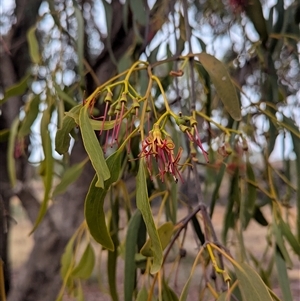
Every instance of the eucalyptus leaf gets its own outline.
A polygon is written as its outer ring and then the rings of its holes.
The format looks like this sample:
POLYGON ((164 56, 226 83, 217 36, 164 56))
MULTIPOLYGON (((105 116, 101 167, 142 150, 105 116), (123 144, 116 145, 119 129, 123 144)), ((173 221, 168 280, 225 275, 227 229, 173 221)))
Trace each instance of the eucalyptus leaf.
POLYGON ((273 300, 266 286, 258 274, 248 264, 244 263, 239 263, 235 262, 234 267, 238 281, 239 281, 239 286, 246 301, 271 301, 273 300))
POLYGON ((17 117, 13 122, 10 129, 8 143, 7 158, 8 170, 8 174, 12 187, 15 187, 17 179, 16 174, 15 154, 15 147, 17 135, 17 132, 19 124, 19 120, 17 117))
POLYGON ((90 232, 94 239, 104 247, 112 251, 114 250, 114 244, 111 237, 106 225, 104 207, 103 209, 104 200, 108 190, 113 182, 117 181, 121 167, 121 152, 116 152, 106 159, 108 168, 111 172, 111 177, 105 183, 104 188, 100 188, 95 186, 97 179, 97 175, 95 175, 90 185, 85 201, 85 205, 84 212, 86 221, 90 232))
POLYGON ((157 273, 160 269, 163 261, 163 256, 161 243, 159 237, 153 218, 150 206, 148 197, 148 193, 146 179, 146 175, 145 168, 143 160, 141 160, 137 177, 137 191, 136 189, 137 205, 138 209, 141 211, 149 236, 151 240, 151 247, 153 254, 153 263, 151 267, 151 273, 153 274, 157 273))
POLYGON ((241 120, 241 109, 240 102, 238 98, 236 90, 231 80, 231 78, 224 65, 224 64, 217 59, 213 56, 203 52, 195 56, 199 59, 199 60, 202 65, 208 73, 215 87, 217 92, 225 107, 225 108, 232 118, 236 120, 241 120))
POLYGON ((84 252, 79 262, 75 267, 72 272, 71 276, 75 278, 87 279, 91 276, 93 269, 95 265, 95 256, 93 248, 90 243, 88 243, 84 252))
POLYGON ((80 111, 79 118, 79 123, 81 130, 83 142, 85 148, 88 154, 92 164, 95 170, 97 175, 97 179, 96 186, 104 189, 104 181, 110 178, 110 172, 107 166, 102 149, 90 123, 90 119, 88 113, 88 106, 83 106, 80 111))
POLYGON ((36 37, 36 26, 34 26, 30 28, 27 33, 27 39, 29 47, 29 52, 32 62, 36 64, 39 64, 41 60, 41 55, 40 53, 38 41, 36 37))
POLYGON ((28 86, 28 81, 31 75, 32 74, 26 74, 19 82, 11 86, 6 90, 5 91, 4 96, 0 101, 0 105, 6 102, 10 97, 22 95, 27 90, 28 86))
POLYGON ((76 181, 82 172, 85 164, 87 163, 87 160, 86 159, 81 162, 76 164, 75 164, 66 170, 63 175, 59 183, 55 188, 53 191, 52 196, 53 197, 55 197, 60 194, 66 191, 70 184, 76 181))
POLYGON ((25 136, 29 134, 30 134, 32 125, 36 119, 38 115, 39 111, 40 97, 40 95, 38 95, 32 96, 32 94, 30 100, 26 103, 24 111, 25 111, 25 116, 21 123, 18 133, 19 136, 25 136))
MULTIPOLYGON (((67 115, 63 117, 62 126, 57 132, 55 138, 55 149, 58 153, 62 155, 68 152, 70 145, 70 139, 71 141, 70 133, 74 128, 77 125, 74 119, 74 118, 71 117, 67 115)), ((82 105, 77 105, 70 110, 71 113, 79 115, 80 110, 82 107, 82 105)))
POLYGON ((124 301, 130 301, 132 300, 136 282, 136 271, 135 256, 137 252, 137 244, 139 229, 142 217, 141 213, 138 209, 131 218, 129 222, 125 244, 125 257, 124 280, 124 301))

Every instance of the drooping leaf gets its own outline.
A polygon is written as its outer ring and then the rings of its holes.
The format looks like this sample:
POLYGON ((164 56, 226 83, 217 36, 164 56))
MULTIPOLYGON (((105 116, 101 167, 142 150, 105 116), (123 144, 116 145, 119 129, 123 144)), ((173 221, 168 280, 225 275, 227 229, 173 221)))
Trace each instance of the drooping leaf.
POLYGON ((24 136, 28 135, 31 131, 31 127, 33 123, 36 119, 38 115, 39 111, 40 97, 39 95, 34 95, 36 96, 31 97, 31 99, 26 103, 24 111, 25 111, 25 116, 21 123, 21 125, 18 134, 20 136, 24 136))
POLYGON ((284 240, 282 236, 282 231, 280 227, 275 223, 277 222, 273 222, 272 227, 272 228, 276 242, 276 244, 282 255, 285 261, 288 268, 292 268, 293 264, 292 260, 286 247, 285 244, 284 240))
POLYGON ((107 1, 102 1, 102 3, 104 7, 106 19, 107 35, 106 45, 110 56, 110 58, 115 65, 117 66, 117 62, 113 52, 112 50, 111 39, 111 31, 113 19, 113 8, 111 4, 106 2, 107 1))
POLYGON ((141 160, 137 177, 137 191, 136 189, 137 205, 138 209, 141 211, 149 236, 151 240, 151 245, 153 256, 153 263, 151 267, 151 274, 157 273, 160 269, 162 264, 163 258, 162 248, 158 233, 154 222, 148 197, 148 193, 146 181, 146 176, 145 167, 143 161, 141 160))
MULTIPOLYGON (((78 73, 81 77, 81 80, 83 84, 84 72, 83 64, 84 56, 84 22, 81 10, 79 9, 77 5, 74 5, 74 10, 75 16, 77 23, 77 46, 78 66, 78 73)), ((77 2, 73 2, 74 4, 77 2)))
POLYGON ((15 154, 15 146, 17 134, 17 132, 19 124, 19 120, 17 117, 13 122, 10 129, 9 136, 8 144, 7 157, 8 169, 8 173, 11 185, 13 186, 11 187, 15 187, 17 179, 16 176, 15 154))
POLYGON ((70 275, 72 270, 73 270, 74 263, 73 252, 74 244, 76 236, 73 235, 69 241, 65 248, 65 250, 61 258, 61 264, 60 273, 61 277, 66 284, 67 279, 70 275))
POLYGON ((117 284, 117 264, 119 249, 118 251, 119 243, 118 233, 119 225, 119 200, 117 197, 112 204, 112 199, 111 201, 112 207, 111 205, 110 227, 110 231, 112 240, 114 244, 114 251, 108 251, 107 269, 108 281, 110 293, 110 295, 113 301, 117 301, 119 300, 117 284))
POLYGON ((299 133, 300 135, 299 129, 295 124, 295 122, 289 118, 283 116, 284 123, 287 125, 290 131, 292 139, 294 150, 295 155, 296 153, 296 169, 297 175, 296 186, 298 187, 297 192, 296 204, 297 212, 297 222, 296 220, 297 237, 298 241, 300 241, 300 188, 299 190, 300 184, 300 140, 299 133))
POLYGON ((27 39, 29 47, 29 52, 32 62, 36 64, 39 64, 41 60, 41 58, 38 41, 36 37, 36 26, 34 26, 30 28, 27 33, 27 39))
POLYGON ((96 186, 104 189, 104 181, 110 178, 110 172, 107 166, 102 149, 89 121, 88 107, 84 105, 80 111, 79 118, 79 122, 81 130, 83 142, 85 148, 88 154, 92 164, 95 170, 97 175, 97 179, 96 186))
POLYGON ((232 118, 236 120, 241 120, 241 109, 240 102, 238 98, 236 90, 231 80, 230 76, 225 67, 220 61, 213 56, 203 52, 196 56, 205 69, 208 73, 216 89, 217 93, 222 101, 225 108, 232 118))
POLYGON ((299 242, 294 235, 291 230, 288 224, 281 219, 280 218, 279 226, 282 232, 282 233, 285 237, 296 254, 300 257, 300 244, 299 242))
POLYGON ((1 105, 7 101, 10 97, 22 95, 27 90, 28 86, 28 79, 29 79, 31 75, 30 74, 26 74, 19 82, 11 86, 5 91, 4 96, 0 101, 0 105, 1 105))
POLYGON ((287 271, 287 267, 284 259, 278 247, 277 247, 275 251, 275 261, 277 269, 278 277, 278 281, 282 292, 283 298, 284 301, 293 301, 293 299, 290 287, 290 283, 287 271))
POLYGON ((85 201, 85 218, 90 232, 93 238, 101 245, 109 250, 114 251, 114 245, 110 235, 108 231, 105 218, 105 214, 103 206, 104 204, 104 199, 106 195, 107 190, 103 188, 96 187, 97 179, 97 175, 95 175, 90 185, 85 201))
POLYGON ((272 298, 266 286, 260 277, 253 268, 251 268, 248 264, 244 263, 239 263, 235 262, 234 267, 238 281, 239 281, 239 286, 246 301, 272 301, 272 298))
POLYGON ((67 103, 72 107, 75 107, 77 104, 77 102, 69 95, 64 91, 62 90, 58 84, 54 82, 55 92, 56 92, 58 97, 67 103))
POLYGON ((179 300, 176 294, 169 286, 165 279, 163 279, 162 284, 163 284, 162 295, 162 299, 165 301, 177 301, 179 300))
POLYGON ((137 296, 136 301, 147 301, 148 299, 148 294, 147 289, 143 286, 141 290, 139 291, 137 296))
POLYGON ((133 16, 134 20, 138 22, 141 25, 146 25, 147 18, 145 9, 144 2, 139 0, 129 0, 130 8, 133 14, 133 16))
POLYGON ((52 197, 54 197, 62 193, 67 189, 69 185, 77 180, 83 170, 84 166, 87 162, 87 159, 86 159, 81 162, 76 164, 75 164, 66 170, 63 175, 59 183, 55 188, 52 194, 52 197))
MULTIPOLYGON (((174 226, 172 222, 167 222, 163 224, 157 229, 158 234, 161 244, 162 250, 164 250, 167 246, 168 245, 173 234, 174 226)), ((153 257, 153 251, 151 243, 151 239, 148 239, 140 251, 141 254, 147 257, 153 257)))
POLYGON ((88 279, 91 275, 95 265, 95 256, 93 248, 90 243, 88 243, 84 252, 79 262, 75 267, 72 272, 71 276, 75 278, 77 278, 88 279))
POLYGON ((263 44, 264 46, 268 38, 267 25, 263 15, 262 6, 260 2, 260 0, 253 0, 251 1, 247 1, 245 7, 245 8, 247 15, 252 22, 255 28, 258 33, 263 44))
POLYGON ((136 279, 136 272, 135 255, 137 252, 137 243, 140 223, 142 218, 141 213, 138 209, 131 218, 128 226, 126 239, 125 246, 125 256, 124 279, 124 301, 131 301, 133 297, 136 279))
POLYGON ((88 193, 85 200, 85 208, 84 212, 86 221, 90 232, 94 239, 104 247, 112 251, 114 250, 114 244, 106 226, 105 215, 103 206, 105 197, 108 190, 112 183, 114 183, 118 179, 121 167, 121 152, 117 151, 109 157, 108 157, 106 161, 108 167, 111 172, 111 177, 105 182, 104 189, 95 186, 97 179, 96 180, 97 174, 93 179, 90 185, 88 193))
MULTIPOLYGON (((70 139, 71 141, 70 133, 73 129, 77 125, 74 119, 66 115, 63 119, 62 126, 57 132, 55 138, 55 149, 60 155, 67 153, 69 149, 70 145, 70 139)), ((78 105, 69 110, 74 114, 80 115, 79 114, 80 110, 82 107, 82 105, 78 105)))
POLYGON ((54 161, 52 153, 52 143, 48 126, 50 122, 51 116, 51 107, 49 106, 44 112, 41 121, 41 132, 42 146, 44 154, 44 159, 42 163, 43 169, 42 177, 44 186, 44 195, 37 218, 33 227, 31 233, 34 232, 42 220, 47 211, 50 195, 51 187, 52 189, 53 171, 54 161))

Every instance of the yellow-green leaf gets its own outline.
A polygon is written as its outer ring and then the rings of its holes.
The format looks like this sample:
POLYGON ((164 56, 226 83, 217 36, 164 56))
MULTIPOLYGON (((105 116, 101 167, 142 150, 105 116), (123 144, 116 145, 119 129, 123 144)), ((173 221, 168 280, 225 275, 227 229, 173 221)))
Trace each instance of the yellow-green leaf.
MULTIPOLYGON (((164 250, 167 246, 168 245, 173 234, 174 226, 172 222, 167 222, 163 224, 157 229, 157 230, 160 241, 161 242, 162 250, 164 250)), ((153 255, 153 253, 150 239, 148 239, 140 251, 141 254, 147 257, 152 257, 153 255)))
POLYGON ((34 26, 30 28, 27 33, 27 37, 29 48, 29 52, 32 62, 37 64, 40 62, 41 58, 38 41, 36 37, 36 26, 34 26))
POLYGON ((16 184, 16 176, 15 157, 15 147, 17 132, 19 124, 19 120, 17 117, 13 122, 9 133, 8 148, 7 153, 8 173, 11 185, 12 185, 13 188, 16 184))
POLYGON ((6 90, 5 91, 4 96, 0 101, 0 105, 4 103, 11 97, 21 95, 27 90, 28 86, 28 79, 30 78, 30 74, 26 74, 19 82, 11 86, 6 90))
POLYGON ((20 136, 24 136, 28 135, 31 131, 31 127, 33 123, 36 119, 39 112, 40 96, 38 95, 33 96, 33 98, 31 94, 31 99, 26 103, 25 108, 24 110, 26 115, 25 116, 21 123, 21 125, 18 134, 20 136))
MULTIPOLYGON (((74 127, 76 127, 77 124, 74 119, 66 114, 63 119, 62 126, 57 132, 55 138, 55 149, 60 155, 67 153, 69 149, 71 137, 70 138, 70 133, 74 127)), ((70 110, 71 113, 76 114, 79 116, 80 109, 82 108, 82 105, 77 105, 70 110)))
POLYGON ((95 170, 97 175, 97 179, 96 186, 104 189, 104 181, 110 178, 110 172, 107 166, 102 149, 90 123, 90 119, 88 113, 88 107, 84 106, 80 111, 79 118, 79 122, 81 130, 84 146, 88 154, 92 164, 95 170))
POLYGON ((71 275, 75 278, 79 278, 86 279, 90 277, 94 267, 95 263, 95 256, 93 248, 90 244, 87 244, 86 248, 79 262, 73 270, 71 275))
POLYGON ((44 154, 44 159, 42 163, 43 168, 43 172, 42 176, 44 187, 44 195, 37 218, 33 227, 31 233, 34 232, 42 220, 47 211, 50 193, 52 187, 53 171, 54 161, 52 153, 52 143, 49 132, 48 127, 51 117, 51 107, 49 106, 47 110, 44 111, 41 121, 41 132, 42 146, 44 154))
POLYGON ((130 301, 132 300, 135 287, 136 277, 136 270, 135 257, 137 249, 137 244, 138 234, 142 216, 141 217, 141 213, 138 209, 130 220, 128 227, 125 245, 125 257, 124 280, 124 301, 130 301))
POLYGON ((94 239, 100 244, 104 247, 112 251, 114 250, 114 245, 111 237, 108 231, 105 218, 105 214, 103 206, 105 197, 107 190, 103 188, 96 187, 97 175, 95 175, 90 185, 89 190, 86 196, 85 203, 85 216, 88 227, 91 234, 94 239))
POLYGON ((54 197, 62 193, 67 189, 69 185, 77 180, 81 173, 83 169, 85 164, 87 163, 87 159, 86 159, 81 162, 76 164, 75 164, 66 170, 63 175, 59 183, 55 188, 52 194, 52 197, 54 197))
POLYGON ((258 274, 248 264, 244 263, 239 263, 235 262, 234 267, 238 281, 239 281, 239 286, 246 301, 271 301, 273 300, 266 286, 258 274))
POLYGON ((162 264, 163 258, 162 248, 158 233, 154 222, 148 197, 148 193, 146 179, 146 175, 145 168, 143 160, 141 160, 139 165, 139 169, 137 177, 137 185, 136 183, 137 189, 136 195, 137 201, 137 206, 141 212, 151 241, 151 246, 153 254, 153 263, 151 267, 151 274, 157 273, 160 269, 162 264))
POLYGON ((202 65, 208 73, 213 83, 220 98, 223 103, 225 108, 232 118, 236 120, 241 120, 241 109, 240 102, 238 98, 236 90, 231 80, 230 76, 225 67, 224 64, 217 59, 213 56, 203 52, 196 56, 199 60, 202 65))

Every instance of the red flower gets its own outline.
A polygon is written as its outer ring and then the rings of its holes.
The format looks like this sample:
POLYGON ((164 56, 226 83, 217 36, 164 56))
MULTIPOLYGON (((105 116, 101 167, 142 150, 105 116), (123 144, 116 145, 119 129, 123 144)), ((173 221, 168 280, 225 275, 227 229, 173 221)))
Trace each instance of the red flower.
POLYGON ((178 176, 183 182, 183 180, 178 169, 179 163, 182 153, 182 148, 179 149, 177 156, 174 155, 174 151, 175 145, 169 136, 162 138, 162 134, 159 128, 159 124, 154 124, 153 130, 149 132, 149 136, 142 142, 142 149, 140 157, 145 157, 146 159, 147 168, 151 176, 152 173, 152 159, 154 158, 158 165, 159 175, 161 180, 164 181, 164 177, 166 173, 172 174, 175 181, 178 182, 178 176))

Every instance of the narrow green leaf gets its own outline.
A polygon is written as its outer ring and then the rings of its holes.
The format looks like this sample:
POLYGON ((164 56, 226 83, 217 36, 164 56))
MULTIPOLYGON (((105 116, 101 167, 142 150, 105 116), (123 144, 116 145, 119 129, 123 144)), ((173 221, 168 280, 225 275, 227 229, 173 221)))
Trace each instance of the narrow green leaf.
POLYGON ((114 251, 114 245, 111 237, 108 231, 105 218, 105 214, 103 206, 104 204, 104 199, 106 195, 107 190, 102 188, 96 187, 97 175, 95 175, 90 185, 85 201, 85 218, 91 234, 94 239, 101 245, 109 250, 114 251))
POLYGON ((29 79, 31 75, 30 74, 26 74, 19 82, 11 86, 5 91, 4 96, 0 101, 0 105, 1 105, 7 101, 10 97, 17 96, 24 94, 28 87, 28 79, 29 79))
POLYGON ((274 222, 273 221, 272 228, 273 232, 275 237, 276 243, 289 269, 293 267, 293 263, 290 257, 289 253, 286 248, 284 240, 282 236, 282 232, 280 227, 274 222))
POLYGON ((279 223, 279 226, 282 232, 282 233, 285 237, 294 251, 299 257, 300 255, 300 244, 299 242, 293 234, 288 224, 281 219, 279 223))
MULTIPOLYGON (((81 77, 81 81, 83 84, 84 74, 83 62, 84 58, 84 22, 81 10, 79 9, 77 5, 74 5, 74 10, 75 16, 77 23, 77 46, 78 66, 78 73, 81 77)), ((75 1, 74 4, 76 3, 75 1)))
POLYGON ((41 58, 38 41, 36 37, 36 26, 34 26, 30 28, 27 33, 27 39, 29 47, 29 52, 32 62, 36 64, 39 64, 41 60, 41 58))
MULTIPOLYGON (((70 145, 70 139, 71 141, 70 133, 73 129, 77 125, 74 119, 66 115, 63 119, 62 126, 57 132, 55 138, 55 149, 58 153, 62 155, 68 152, 70 145)), ((82 105, 77 105, 70 110, 71 113, 76 114, 79 116, 80 109, 82 108, 82 105)))
POLYGON ((145 9, 144 2, 139 0, 129 0, 130 8, 133 14, 133 16, 134 20, 138 22, 141 25, 146 25, 147 18, 145 9))
POLYGON ((52 187, 53 171, 54 161, 52 153, 52 143, 49 132, 48 127, 51 117, 51 107, 49 106, 47 110, 44 111, 41 121, 41 135, 43 151, 44 152, 43 171, 42 177, 44 186, 44 195, 37 218, 33 227, 31 233, 34 232, 42 220, 47 211, 50 193, 52 187))
POLYGON ((91 276, 95 263, 95 256, 94 251, 92 246, 88 243, 84 252, 79 262, 73 270, 71 274, 72 277, 77 278, 87 279, 91 276))
POLYGON ((297 222, 296 220, 297 238, 300 243, 300 187, 300 139, 299 134, 300 136, 299 128, 296 126, 294 121, 284 116, 283 120, 286 125, 288 125, 291 135, 294 149, 294 153, 296 154, 296 161, 295 165, 296 165, 297 178, 296 183, 296 187, 298 187, 297 192, 296 204, 297 212, 297 222))
POLYGON ((66 170, 63 175, 59 183, 55 188, 52 194, 52 197, 54 197, 62 193, 67 189, 70 184, 76 181, 82 172, 85 164, 87 163, 87 159, 86 159, 81 162, 76 164, 75 164, 66 170))
POLYGON ((68 276, 69 278, 70 272, 73 268, 74 262, 73 254, 74 244, 76 236, 73 235, 69 241, 65 248, 65 250, 61 258, 61 264, 60 273, 61 277, 64 281, 66 283, 68 276))
POLYGON ((80 281, 78 281, 76 285, 75 295, 76 299, 76 301, 84 301, 84 296, 82 286, 80 281))
POLYGON ((33 123, 36 119, 38 115, 39 111, 40 97, 39 95, 34 95, 36 96, 31 97, 31 99, 26 103, 24 111, 25 111, 25 116, 21 123, 20 129, 19 130, 18 135, 22 137, 27 135, 30 134, 31 130, 31 127, 33 123))
POLYGON ((266 286, 260 277, 248 264, 244 263, 239 263, 235 262, 234 267, 238 281, 239 281, 239 286, 246 301, 272 301, 272 298, 266 286))
POLYGON ((113 301, 118 301, 119 299, 118 295, 117 280, 117 263, 119 252, 118 248, 119 246, 119 240, 118 236, 119 228, 119 201, 117 197, 112 203, 112 198, 111 201, 111 206, 110 227, 110 231, 112 240, 114 244, 114 251, 108 251, 107 270, 108 280, 110 295, 113 301))
POLYGON ((279 284, 282 292, 283 298, 284 301, 293 301, 292 295, 290 287, 289 277, 288 276, 286 264, 284 259, 278 247, 277 246, 275 253, 275 261, 277 269, 278 277, 279 284))
POLYGON ((240 102, 238 98, 236 90, 231 80, 230 76, 225 67, 223 63, 222 63, 217 59, 213 56, 203 52, 196 56, 199 60, 208 73, 214 85, 219 96, 223 103, 225 108, 233 119, 237 120, 241 120, 241 109, 240 102))
POLYGON ((112 50, 111 39, 111 31, 113 19, 113 9, 111 4, 106 2, 107 1, 102 1, 105 11, 106 21, 107 33, 107 37, 106 44, 110 57, 110 58, 115 65, 117 66, 117 62, 113 52, 112 50))
POLYGON ((179 300, 176 294, 169 286, 165 279, 163 279, 162 284, 163 282, 162 296, 162 300, 167 301, 177 301, 179 300))
POLYGON ((17 117, 13 122, 11 126, 9 134, 8 147, 7 153, 8 173, 11 185, 12 185, 13 188, 16 184, 16 175, 15 156, 15 146, 17 134, 17 132, 19 124, 19 120, 17 117))
POLYGON ((121 167, 121 152, 117 151, 107 158, 106 162, 108 167, 111 172, 111 177, 105 183, 105 188, 103 189, 95 186, 97 179, 97 175, 93 178, 87 195, 85 201, 85 216, 87 224, 89 228, 90 232, 94 239, 104 247, 112 251, 114 250, 114 244, 106 226, 104 208, 103 210, 104 199, 108 190, 112 183, 117 181, 121 167))
POLYGON ((104 189, 104 180, 108 180, 111 175, 106 163, 102 149, 89 121, 88 111, 88 107, 84 106, 80 111, 79 118, 79 122, 81 130, 84 146, 88 154, 92 164, 95 170, 97 175, 97 179, 96 186, 104 189))
POLYGON ((136 271, 135 256, 137 252, 137 244, 139 229, 142 217, 141 213, 138 209, 131 218, 128 227, 126 239, 125 244, 125 257, 124 280, 124 301, 132 301, 136 280, 136 271))
POLYGON ((247 15, 252 22, 255 28, 258 33, 263 44, 265 44, 268 38, 267 26, 266 22, 264 18, 261 4, 259 0, 254 0, 250 1, 246 1, 246 11, 247 15))
MULTIPOLYGON (((167 222, 163 224, 157 229, 158 234, 161 244, 162 250, 164 250, 167 246, 168 245, 173 234, 174 226, 172 223, 173 222, 167 222)), ((151 244, 151 239, 148 239, 140 251, 141 254, 147 257, 153 257, 153 250, 151 244)))
MULTIPOLYGON (((246 229, 255 211, 255 205, 257 193, 256 187, 249 183, 247 183, 247 193, 245 197, 245 203, 243 207, 245 212, 244 211, 243 229, 246 229)), ((251 164, 247 161, 246 170, 247 178, 250 180, 255 183, 255 177, 251 164)))
POLYGON ((143 286, 141 290, 139 291, 137 296, 136 301, 147 301, 148 299, 148 294, 147 289, 143 286))
POLYGON ((137 200, 137 207, 141 212, 146 225, 146 226, 151 242, 152 251, 154 256, 153 259, 153 263, 151 267, 151 274, 157 273, 160 269, 162 264, 163 258, 162 248, 161 244, 155 224, 153 218, 149 202, 146 178, 145 168, 143 160, 141 160, 139 165, 139 169, 137 177, 137 190, 136 194, 137 200))
POLYGON ((55 92, 56 92, 58 97, 64 101, 72 107, 76 106, 77 104, 77 102, 69 95, 64 91, 62 90, 58 84, 54 82, 53 85, 54 83, 55 92))
POLYGON ((237 215, 235 211, 234 210, 234 206, 235 204, 239 204, 240 198, 239 193, 239 178, 237 170, 232 177, 229 194, 228 195, 228 201, 226 207, 226 211, 224 221, 224 226, 222 232, 222 238, 223 242, 226 242, 227 238, 228 230, 231 228, 233 228, 236 221, 237 215))

